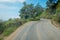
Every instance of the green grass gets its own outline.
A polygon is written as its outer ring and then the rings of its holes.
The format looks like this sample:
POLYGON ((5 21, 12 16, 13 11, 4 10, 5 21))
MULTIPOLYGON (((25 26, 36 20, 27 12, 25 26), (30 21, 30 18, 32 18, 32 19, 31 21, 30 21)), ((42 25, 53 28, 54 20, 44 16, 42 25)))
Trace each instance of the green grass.
POLYGON ((0 36, 0 40, 3 40, 2 36, 1 38, 0 36))
POLYGON ((47 13, 44 11, 40 16, 40 17, 45 18, 47 17, 47 13))
POLYGON ((16 27, 12 27, 5 29, 4 33, 3 31, 4 36, 8 36, 18 28, 16 27))

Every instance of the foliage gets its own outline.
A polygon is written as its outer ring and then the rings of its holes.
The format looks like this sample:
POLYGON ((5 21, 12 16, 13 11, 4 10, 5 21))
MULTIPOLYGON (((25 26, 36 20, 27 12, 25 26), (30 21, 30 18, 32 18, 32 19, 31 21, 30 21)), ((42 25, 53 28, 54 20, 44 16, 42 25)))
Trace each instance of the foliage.
POLYGON ((3 23, 0 19, 0 35, 4 30, 3 23))
POLYGON ((50 14, 54 14, 56 10, 57 2, 57 0, 48 0, 47 2, 47 6, 50 14))
POLYGON ((5 29, 4 33, 3 31, 4 36, 8 36, 9 35, 16 30, 17 27, 10 27, 6 29, 5 29))
POLYGON ((0 36, 0 40, 3 40, 2 36, 1 38, 0 36))
POLYGON ((53 18, 54 21, 55 19, 55 21, 60 23, 60 3, 58 3, 56 10, 56 12, 53 18))
POLYGON ((0 24, 0 33, 2 33, 6 36, 7 36, 13 32, 13 31, 26 22, 27 21, 24 21, 18 18, 14 19, 10 19, 7 21, 1 21, 0 24))
MULTIPOLYGON (((20 15, 21 19, 28 20, 28 19, 31 20, 35 20, 37 16, 40 16, 41 12, 42 14, 43 8, 38 4, 34 6, 33 4, 28 4, 24 3, 24 5, 20 11, 20 15)), ((39 19, 40 19, 40 18, 39 17, 39 19)))
POLYGON ((46 10, 50 10, 45 12, 48 12, 48 17, 52 18, 53 20, 60 23, 60 0, 48 0, 47 3, 47 5, 48 9, 46 10), (49 13, 50 13, 50 14, 49 15, 49 13))

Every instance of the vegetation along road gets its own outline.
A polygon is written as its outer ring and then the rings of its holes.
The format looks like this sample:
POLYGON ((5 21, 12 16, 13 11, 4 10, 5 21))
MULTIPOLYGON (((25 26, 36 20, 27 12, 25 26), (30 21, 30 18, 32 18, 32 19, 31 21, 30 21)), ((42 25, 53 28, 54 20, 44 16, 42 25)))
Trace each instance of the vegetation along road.
POLYGON ((13 32, 13 36, 10 36, 10 38, 8 37, 9 38, 5 40, 60 40, 60 32, 57 28, 56 29, 52 23, 51 25, 51 21, 47 19, 41 19, 41 21, 35 21, 29 22, 23 25, 23 28, 20 29, 20 28, 17 29, 15 35, 13 32))

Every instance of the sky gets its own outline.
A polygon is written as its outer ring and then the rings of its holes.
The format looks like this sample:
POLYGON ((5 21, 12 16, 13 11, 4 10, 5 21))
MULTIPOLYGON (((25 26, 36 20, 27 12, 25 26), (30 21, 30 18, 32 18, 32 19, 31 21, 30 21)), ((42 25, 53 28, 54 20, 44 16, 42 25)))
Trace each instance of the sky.
POLYGON ((0 0, 0 19, 4 20, 8 20, 10 18, 19 18, 19 11, 23 6, 23 2, 26 2, 27 4, 34 3, 32 4, 37 4, 39 2, 40 5, 45 8, 46 6, 46 0, 0 0))

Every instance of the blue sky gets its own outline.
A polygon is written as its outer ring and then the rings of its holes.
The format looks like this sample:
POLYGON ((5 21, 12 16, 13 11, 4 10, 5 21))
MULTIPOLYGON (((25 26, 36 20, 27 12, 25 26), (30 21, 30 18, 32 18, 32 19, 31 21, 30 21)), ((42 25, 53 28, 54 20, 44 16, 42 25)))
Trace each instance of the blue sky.
POLYGON ((10 18, 19 18, 19 11, 23 6, 23 2, 26 1, 28 3, 26 4, 34 3, 32 4, 37 4, 38 1, 39 3, 42 7, 46 7, 46 0, 0 0, 0 19, 4 20, 8 20, 10 18))

